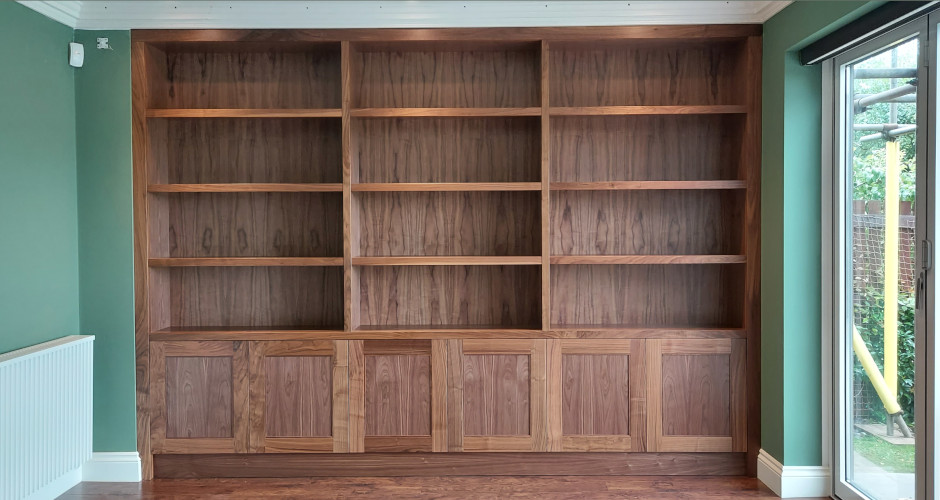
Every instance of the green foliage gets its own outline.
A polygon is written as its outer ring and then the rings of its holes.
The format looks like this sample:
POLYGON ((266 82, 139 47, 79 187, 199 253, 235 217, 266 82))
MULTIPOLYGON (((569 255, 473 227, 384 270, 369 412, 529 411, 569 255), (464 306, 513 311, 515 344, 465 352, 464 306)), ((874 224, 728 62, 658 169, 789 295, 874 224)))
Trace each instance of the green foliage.
MULTIPOLYGON (((907 422, 911 423, 914 413, 914 336, 915 298, 913 294, 901 292, 898 299, 898 400, 907 422)), ((882 288, 867 287, 862 294, 857 294, 854 308, 857 329, 882 374, 884 373, 884 297, 882 288)), ((874 398, 869 407, 870 413, 883 422, 886 413, 878 398, 874 398)), ((867 375, 861 365, 856 359, 854 363, 854 378, 867 381, 867 375)))
MULTIPOLYGON (((853 150, 853 200, 884 200, 885 156, 885 140, 881 139, 861 142, 862 137, 876 133, 872 131, 853 131, 851 135, 853 150)), ((901 168, 900 197, 901 201, 914 201, 915 189, 915 169, 916 151, 915 134, 907 134, 896 139, 899 143, 901 168)), ((903 44, 897 48, 897 59, 896 66, 891 60, 890 51, 858 63, 857 68, 916 67, 917 45, 915 41, 903 44)), ((882 124, 891 123, 891 105, 887 103, 879 103, 870 106, 862 112, 854 115, 854 124, 882 124)), ((891 79, 860 79, 853 81, 853 93, 858 94, 875 94, 909 82, 897 79, 892 86, 891 79)), ((916 123, 916 106, 913 102, 896 104, 896 123, 903 125, 916 123)))

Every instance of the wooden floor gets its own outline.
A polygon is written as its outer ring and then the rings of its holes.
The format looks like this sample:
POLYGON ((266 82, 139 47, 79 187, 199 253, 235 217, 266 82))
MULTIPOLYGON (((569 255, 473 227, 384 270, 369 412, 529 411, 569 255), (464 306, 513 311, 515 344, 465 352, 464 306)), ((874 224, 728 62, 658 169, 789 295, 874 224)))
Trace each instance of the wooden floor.
POLYGON ((281 479, 220 479, 158 480, 141 483, 80 483, 59 498, 69 500, 100 498, 134 499, 275 498, 373 498, 444 499, 451 498, 482 499, 529 498, 542 500, 557 499, 727 499, 736 498, 765 499, 778 498, 755 478, 725 477, 662 477, 642 476, 620 477, 578 476, 556 476, 530 477, 440 477, 281 479))

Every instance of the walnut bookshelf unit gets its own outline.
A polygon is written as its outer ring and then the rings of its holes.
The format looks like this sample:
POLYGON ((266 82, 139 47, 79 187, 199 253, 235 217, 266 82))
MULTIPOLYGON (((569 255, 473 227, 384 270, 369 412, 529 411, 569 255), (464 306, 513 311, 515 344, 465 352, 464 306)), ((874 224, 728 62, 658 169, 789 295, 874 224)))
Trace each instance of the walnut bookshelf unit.
POLYGON ((145 477, 252 476, 312 476, 327 470, 359 475, 530 474, 754 474, 759 434, 759 321, 760 26, 657 26, 653 27, 387 30, 207 30, 135 31, 133 35, 134 161, 137 335, 138 436, 145 477))

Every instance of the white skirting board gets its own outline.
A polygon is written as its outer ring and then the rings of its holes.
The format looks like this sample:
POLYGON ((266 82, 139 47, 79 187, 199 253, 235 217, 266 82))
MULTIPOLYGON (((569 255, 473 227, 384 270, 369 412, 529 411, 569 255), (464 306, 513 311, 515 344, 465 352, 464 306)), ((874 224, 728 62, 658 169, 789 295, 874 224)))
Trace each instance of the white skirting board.
POLYGON ((829 467, 819 466, 785 466, 761 448, 757 461, 757 475, 759 480, 782 498, 817 497, 829 497, 831 493, 831 476, 829 467))
POLYGON ((82 480, 92 482, 141 482, 141 462, 138 452, 94 452, 90 460, 85 463, 82 469, 82 480))

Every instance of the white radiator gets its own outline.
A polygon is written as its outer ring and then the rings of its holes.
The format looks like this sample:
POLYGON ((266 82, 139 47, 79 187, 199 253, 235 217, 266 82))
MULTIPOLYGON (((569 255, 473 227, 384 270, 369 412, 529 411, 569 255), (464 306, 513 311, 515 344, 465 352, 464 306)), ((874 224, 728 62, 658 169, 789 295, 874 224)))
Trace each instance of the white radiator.
POLYGON ((93 336, 70 336, 0 355, 0 499, 51 498, 81 480, 82 465, 92 456, 93 336))

